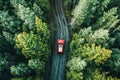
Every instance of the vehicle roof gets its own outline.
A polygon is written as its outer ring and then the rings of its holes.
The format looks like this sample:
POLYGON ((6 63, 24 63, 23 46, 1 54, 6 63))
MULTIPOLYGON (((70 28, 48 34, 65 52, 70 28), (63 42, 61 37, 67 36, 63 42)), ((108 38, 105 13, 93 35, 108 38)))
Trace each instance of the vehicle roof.
POLYGON ((65 40, 61 39, 58 39, 57 43, 58 43, 61 44, 59 43, 64 44, 65 40))

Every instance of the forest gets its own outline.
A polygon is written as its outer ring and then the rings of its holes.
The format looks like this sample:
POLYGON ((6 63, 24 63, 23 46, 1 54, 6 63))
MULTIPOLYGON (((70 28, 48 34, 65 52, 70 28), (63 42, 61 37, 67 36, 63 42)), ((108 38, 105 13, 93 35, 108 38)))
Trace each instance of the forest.
MULTIPOLYGON (((54 0, 0 0, 0 80, 51 80, 52 59, 55 42, 56 35, 57 29, 54 17, 54 9, 52 5, 54 0)), ((68 48, 67 53, 67 59, 65 67, 65 73, 64 80, 120 80, 120 0, 62 0, 63 7, 67 21, 67 26, 69 30, 70 39, 68 48)))

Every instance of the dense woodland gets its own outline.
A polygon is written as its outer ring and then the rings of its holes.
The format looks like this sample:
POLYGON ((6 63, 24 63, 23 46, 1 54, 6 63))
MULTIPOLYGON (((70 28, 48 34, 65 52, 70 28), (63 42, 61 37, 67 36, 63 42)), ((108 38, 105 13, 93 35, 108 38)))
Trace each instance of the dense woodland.
MULTIPOLYGON (((63 6, 67 19, 70 35, 71 41, 70 39, 69 49, 67 53, 68 57, 68 61, 66 65, 66 76, 65 76, 67 80, 120 80, 120 0, 63 0, 64 4, 63 6)), ((51 0, 0 0, 0 80, 49 80, 50 78, 51 61, 55 35, 56 33, 56 27, 55 22, 53 16, 53 10, 51 4, 51 0)))

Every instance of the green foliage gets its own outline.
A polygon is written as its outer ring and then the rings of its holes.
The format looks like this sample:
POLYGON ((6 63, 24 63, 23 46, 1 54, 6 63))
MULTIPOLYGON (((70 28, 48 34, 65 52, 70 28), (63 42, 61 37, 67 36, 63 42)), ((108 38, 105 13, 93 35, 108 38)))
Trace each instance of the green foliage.
POLYGON ((26 7, 27 5, 26 1, 24 0, 10 0, 11 5, 15 8, 18 8, 19 4, 20 4, 26 7))
POLYGON ((36 50, 37 45, 36 41, 37 43, 37 36, 33 34, 33 32, 28 33, 24 32, 22 33, 21 33, 17 36, 16 41, 16 47, 22 49, 22 53, 24 54, 26 58, 30 58, 34 57, 37 53, 35 53, 39 50, 36 50))
POLYGON ((84 43, 84 40, 85 39, 81 38, 80 37, 76 32, 73 36, 72 40, 70 44, 70 53, 73 54, 76 49, 82 46, 80 45, 84 43))
POLYGON ((13 80, 33 80, 31 76, 27 77, 17 77, 10 79, 13 80))
POLYGON ((75 6, 80 0, 64 0, 64 6, 68 8, 69 9, 73 9, 75 6))
POLYGON ((87 27, 89 28, 82 29, 80 30, 79 35, 80 37, 84 39, 84 45, 86 43, 90 44, 94 44, 95 42, 96 45, 100 45, 105 46, 104 44, 106 43, 109 38, 108 36, 109 36, 108 30, 103 29, 99 29, 95 31, 92 31, 91 27, 87 27))
MULTIPOLYGON (((72 11, 72 13, 73 18, 71 22, 72 28, 77 28, 78 30, 76 32, 80 29, 79 33, 75 33, 70 44, 70 60, 67 65, 68 66, 67 79, 70 80, 120 80, 120 79, 115 77, 117 73, 118 77, 119 76, 120 70, 120 63, 119 65, 120 59, 120 50, 118 49, 112 49, 112 55, 110 50, 104 48, 119 48, 120 48, 120 36, 118 35, 110 35, 117 32, 116 31, 116 30, 120 30, 119 24, 120 20, 120 14, 119 16, 120 10, 120 5, 119 7, 120 1, 120 0, 65 0, 65 6, 69 7, 69 14, 72 11), (109 71, 108 74, 102 70, 100 68, 102 63, 104 67, 106 60, 107 62, 106 66, 109 71), (92 26, 87 28, 81 29, 82 27, 86 27, 88 26, 92 26), (108 6, 109 2, 110 4, 108 8, 108 6), (75 7, 73 11, 72 10, 75 7)), ((11 79, 12 80, 43 80, 41 77, 45 74, 41 74, 43 73, 45 68, 45 61, 47 61, 50 54, 50 47, 48 42, 50 42, 50 31, 48 28, 47 24, 40 19, 38 18, 41 18, 45 20, 49 20, 51 12, 51 7, 49 3, 49 0, 0 0, 0 80, 10 80, 10 78, 10 77, 14 76, 16 77, 11 79), (16 52, 22 53, 24 56, 21 55, 19 61, 16 57, 16 54, 19 58, 19 56, 16 52), (20 62, 23 62, 25 59, 26 63, 28 60, 28 65, 20 62), (15 44, 15 35, 16 37, 16 45, 14 49, 13 47, 15 44), (32 68, 32 74, 35 74, 31 76, 30 77, 31 70, 32 68), (25 32, 22 32, 22 28, 23 30, 25 32), (17 65, 16 66, 17 63, 21 63, 17 65), (11 70, 11 75, 10 73, 11 70)), ((68 21, 70 21, 71 15, 68 16, 68 21)))
POLYGON ((71 24, 71 25, 75 26, 73 25, 80 25, 85 21, 88 25, 90 21, 90 20, 93 16, 93 14, 94 14, 97 7, 96 7, 98 3, 98 1, 96 0, 88 0, 90 1, 86 0, 80 0, 78 4, 75 8, 72 13, 73 17, 71 24))
POLYGON ((15 8, 16 12, 15 12, 19 18, 23 21, 24 21, 23 26, 25 26, 29 29, 33 29, 34 31, 35 25, 34 26, 35 20, 35 16, 37 16, 41 17, 41 16, 43 12, 42 12, 40 7, 35 3, 34 2, 32 6, 31 4, 32 8, 28 7, 27 2, 24 0, 19 1, 17 0, 11 0, 11 3, 14 8, 15 8))
MULTIPOLYGON (((40 19, 38 17, 43 18, 45 15, 43 16, 42 14, 44 13, 40 10, 43 10, 47 12, 48 8, 50 10, 49 0, 37 0, 40 1, 38 4, 37 1, 17 0, 7 0, 9 1, 0 0, 0 80, 10 80, 10 79, 13 75, 17 78, 12 78, 11 80, 40 80, 43 75, 39 74, 39 72, 43 72, 45 67, 45 61, 47 61, 50 54, 50 47, 48 43, 50 36, 50 30, 48 30, 47 24, 40 19), (35 74, 28 78, 26 76, 30 76, 31 70, 32 69, 33 69, 35 74), (23 62, 27 62, 28 60, 28 66, 23 62), (19 59, 16 60, 16 56, 18 58, 19 56, 19 59), (17 65, 15 64, 20 63, 17 65), (24 76, 25 77, 22 77, 20 76, 24 76), (36 16, 38 16, 37 19, 36 16), (23 55, 21 55, 22 52, 23 55), (17 77, 15 76, 19 76, 19 77, 17 77), (15 43, 16 40, 16 45, 15 43), (16 54, 17 53, 18 53, 20 54, 16 54), (33 78, 36 77, 35 79, 33 78), (46 4, 47 2, 47 6, 46 4), (33 5, 30 5, 31 4, 33 5), (22 32, 23 31, 25 32, 22 32)), ((46 14, 45 12, 44 14, 46 14)), ((46 13, 48 14, 50 13, 46 13)))
POLYGON ((1 31, 0 32, 2 35, 0 36, 3 36, 6 40, 7 41, 11 44, 14 45, 15 41, 14 42, 14 37, 15 35, 13 34, 18 33, 21 31, 21 28, 19 27, 20 23, 21 23, 19 19, 14 17, 15 16, 10 16, 6 10, 6 12, 4 11, 0 11, 0 20, 1 26, 0 24, 1 28, 0 26, 1 31))
POLYGON ((10 46, 10 45, 7 41, 6 43, 6 38, 5 40, 4 36, 0 35, 0 52, 6 52, 10 46))
POLYGON ((94 0, 86 1, 88 0, 80 0, 78 4, 75 8, 72 13, 74 18, 73 19, 72 25, 77 24, 77 25, 81 25, 85 20, 89 19, 94 15, 91 15, 95 12, 96 8, 95 5, 96 7, 97 1, 97 0, 96 1, 94 0), (94 4, 93 5, 93 3, 94 3, 94 4), (89 9, 90 9, 90 10, 89 11, 89 9))
POLYGON ((78 32, 80 33, 78 34, 75 33, 73 36, 72 40, 70 44, 70 53, 74 54, 74 51, 76 51, 76 49, 80 48, 82 46, 87 43, 88 44, 93 44, 100 45, 105 47, 109 47, 108 43, 107 43, 109 39, 109 35, 108 30, 103 29, 95 30, 97 31, 92 31, 91 27, 87 27, 89 28, 82 29, 78 32))
POLYGON ((82 38, 84 39, 84 43, 82 44, 89 43, 93 40, 91 40, 92 38, 93 32, 91 28, 92 27, 87 27, 89 28, 81 29, 78 35, 82 38))
POLYGON ((0 74, 1 72, 2 71, 6 69, 6 67, 8 67, 9 62, 4 58, 6 57, 2 57, 4 56, 0 53, 0 74))
POLYGON ((35 71, 36 73, 35 78, 36 76, 35 80, 41 80, 42 76, 41 78, 41 75, 44 71, 45 67, 45 63, 48 59, 48 58, 50 55, 50 47, 48 43, 50 36, 50 32, 47 26, 47 24, 37 17, 36 16, 35 28, 34 32, 32 31, 28 32, 30 33, 24 32, 23 32, 17 35, 16 40, 16 47, 17 49, 21 49, 22 50, 22 54, 27 58, 29 59, 28 61, 28 65, 31 69, 35 71))
POLYGON ((12 65, 14 65, 16 58, 16 56, 14 55, 9 54, 11 53, 1 53, 1 50, 0 52, 0 80, 10 80, 11 76, 10 73, 10 69, 8 68, 12 65))
POLYGON ((42 55, 40 54, 42 53, 38 52, 38 46, 41 46, 38 44, 39 43, 37 42, 42 40, 38 40, 38 39, 37 35, 34 35, 33 32, 28 33, 24 32, 22 33, 21 33, 17 36, 16 41, 16 47, 20 48, 21 50, 22 48, 22 52, 26 58, 30 58, 39 57, 42 55))
POLYGON ((14 8, 15 8, 16 12, 15 12, 19 18, 23 21, 23 26, 29 27, 27 28, 29 29, 33 29, 34 31, 35 26, 34 25, 35 21, 35 17, 38 13, 38 16, 40 14, 41 16, 42 12, 41 10, 35 3, 33 6, 33 10, 28 7, 27 8, 27 4, 24 0, 20 1, 15 0, 11 0, 11 3, 14 8))
POLYGON ((98 18, 98 16, 102 15, 102 14, 105 9, 106 7, 107 9, 107 6, 110 2, 112 0, 89 0, 91 1, 85 0, 79 0, 78 4, 75 6, 75 10, 74 8, 72 12, 73 17, 71 21, 71 25, 73 29, 74 27, 74 29, 80 25, 84 24, 88 26, 89 25, 91 24, 92 20, 93 18, 93 20, 98 18))
POLYGON ((95 43, 96 45, 100 45, 104 47, 109 47, 108 42, 108 40, 112 39, 109 37, 109 31, 104 29, 99 29, 95 31, 94 32, 94 33, 91 38, 92 38, 91 43, 95 43))
MULTIPOLYGON (((119 13, 120 14, 120 9, 119 10, 120 6, 120 0, 113 0, 115 1, 111 0, 110 5, 109 3, 109 8, 116 7, 118 7, 118 15, 119 13)), ((120 15, 119 15, 119 17, 120 19, 120 15)))
POLYGON ((35 3, 39 6, 40 6, 43 11, 46 12, 50 11, 51 10, 51 6, 50 5, 49 0, 35 0, 35 3))
POLYGON ((112 51, 108 49, 103 48, 100 46, 96 46, 93 44, 89 45, 88 44, 84 45, 84 46, 77 49, 74 54, 76 56, 82 56, 80 57, 88 61, 89 62, 93 62, 97 65, 103 64, 110 58, 112 51))
POLYGON ((111 8, 108 12, 104 12, 103 16, 97 20, 97 21, 93 26, 94 29, 102 28, 110 30, 108 29, 115 27, 117 27, 115 26, 119 23, 120 19, 118 19, 117 10, 117 8, 111 8))
POLYGON ((39 36, 40 34, 40 36, 45 43, 49 42, 47 41, 50 40, 50 30, 49 30, 47 25, 44 21, 43 23, 42 20, 37 17, 36 18, 36 23, 35 21, 36 31, 39 36))
POLYGON ((4 31, 3 32, 3 36, 5 37, 6 41, 10 42, 12 44, 16 43, 12 40, 14 40, 14 35, 11 34, 11 33, 4 31))
POLYGON ((7 11, 6 12, 4 11, 0 11, 0 21, 1 25, 0 26, 2 27, 3 31, 8 31, 14 33, 17 31, 17 32, 20 31, 21 28, 17 25, 20 25, 20 23, 19 19, 16 18, 9 15, 7 11))
POLYGON ((108 61, 106 65, 106 66, 110 68, 110 71, 117 73, 119 73, 120 71, 120 50, 116 48, 113 48, 112 51, 113 52, 110 59, 108 61))
POLYGON ((78 72, 71 70, 67 72, 67 80, 83 80, 83 73, 82 72, 78 72))
MULTIPOLYGON (((40 8, 42 11, 41 13, 45 14, 43 15, 45 16, 40 16, 40 18, 41 18, 48 22, 49 24, 51 22, 50 19, 51 21, 50 17, 51 19, 50 15, 51 17, 51 12, 52 8, 50 4, 51 1, 47 0, 34 0, 35 4, 37 4, 40 8)), ((38 12, 37 14, 39 14, 38 12)))
POLYGON ((109 76, 108 75, 107 80, 120 80, 120 78, 109 76))
POLYGON ((43 60, 47 60, 49 55, 50 55, 50 49, 48 43, 50 37, 50 33, 49 29, 48 29, 46 24, 43 22, 37 17, 36 18, 36 24, 35 22, 36 28, 36 33, 38 34, 34 34, 32 31, 29 33, 24 32, 19 34, 16 39, 16 47, 20 49, 22 49, 22 54, 27 58, 38 58, 43 60))
POLYGON ((97 15, 94 17, 98 17, 98 18, 102 15, 105 10, 109 8, 109 6, 108 6, 111 2, 113 0, 97 0, 99 1, 99 5, 98 3, 97 7, 95 15, 97 15))
POLYGON ((3 6, 2 4, 5 2, 2 0, 0 0, 0 10, 2 10, 3 6))
POLYGON ((14 22, 13 18, 9 16, 8 12, 0 11, 0 22, 2 27, 3 25, 4 29, 2 30, 10 29, 11 32, 12 30, 13 25, 14 27, 14 22))
POLYGON ((18 77, 10 79, 13 80, 26 80, 22 77, 18 78, 18 77))
POLYGON ((101 72, 99 68, 93 69, 93 70, 90 68, 88 68, 87 71, 87 73, 85 77, 85 80, 108 80, 106 78, 106 74, 108 73, 104 72, 101 72))
POLYGON ((4 0, 0 0, 0 11, 10 11, 11 6, 10 5, 9 0, 5 1, 4 0))
POLYGON ((16 66, 12 66, 10 67, 10 71, 13 76, 25 76, 29 74, 30 74, 31 71, 27 65, 23 63, 20 63, 16 66))
POLYGON ((18 13, 17 11, 18 18, 19 16, 21 20, 24 21, 24 26, 28 26, 29 29, 33 29, 34 28, 35 18, 35 14, 32 10, 31 11, 29 7, 27 8, 20 4, 19 3, 18 9, 18 13))
POLYGON ((41 36, 39 36, 35 34, 33 34, 33 32, 28 33, 24 32, 22 33, 21 33, 17 36, 16 41, 16 47, 20 49, 22 49, 22 54, 27 58, 37 58, 45 60, 47 59, 50 53, 49 49, 48 48, 48 44, 45 44, 40 37, 41 36))
POLYGON ((114 47, 120 49, 120 33, 119 33, 115 35, 114 47))
POLYGON ((1 53, 0 51, 0 72, 6 70, 6 69, 9 70, 9 66, 13 65, 15 61, 13 61, 17 58, 16 57, 14 54, 13 56, 9 53, 1 53))
POLYGON ((35 15, 42 18, 43 12, 41 9, 41 7, 40 7, 35 3, 34 2, 32 9, 34 11, 35 15))
POLYGON ((28 62, 28 66, 32 69, 37 71, 38 73, 38 71, 41 72, 39 71, 43 72, 45 67, 45 63, 44 62, 39 60, 40 59, 30 59, 28 62))
MULTIPOLYGON (((70 60, 68 61, 69 65, 69 67, 67 63, 68 69, 67 74, 70 74, 70 71, 74 71, 73 74, 78 73, 77 75, 82 71, 73 70, 74 68, 77 69, 79 61, 73 59, 81 57, 80 58, 81 62, 83 59, 86 63, 87 64, 85 68, 82 72, 83 76, 83 79, 81 80, 118 80, 120 79, 115 77, 119 77, 120 70, 119 67, 120 67, 119 65, 120 59, 119 61, 119 47, 120 38, 119 34, 115 35, 113 34, 119 33, 120 28, 119 25, 120 21, 119 16, 119 5, 117 5, 119 1, 117 0, 114 1, 110 0, 79 0, 79 2, 75 7, 72 12, 72 16, 73 16, 71 20, 71 27, 73 31, 72 33, 74 33, 70 44, 70 50, 69 54, 70 60), (111 48, 115 48, 113 47, 118 48, 118 49, 112 49, 112 51, 111 52, 111 48), (104 69, 107 71, 109 72, 105 72, 104 69), (108 65, 105 67, 103 66, 108 65), (107 65, 106 63, 107 61, 107 65)), ((67 79, 70 80, 80 80, 79 78, 75 79, 70 79, 75 77, 75 75, 67 75, 67 79)), ((66 0, 67 4, 70 4, 71 0, 66 0)), ((68 16, 68 20, 70 16, 68 16)), ((76 0, 72 0, 74 1, 76 0)))
POLYGON ((67 76, 66 74, 67 80, 83 80, 83 72, 82 72, 85 68, 87 64, 86 64, 85 60, 83 60, 79 57, 75 57, 71 59, 67 64, 67 66, 69 69, 67 72, 67 76))
POLYGON ((67 68, 68 66, 70 71, 71 70, 77 71, 77 72, 82 70, 85 69, 86 64, 85 60, 81 60, 81 58, 79 57, 76 57, 72 58, 67 64, 67 68))
POLYGON ((102 68, 87 68, 86 71, 87 69, 86 73, 87 72, 84 76, 84 80, 120 80, 120 78, 114 77, 108 75, 109 73, 110 72, 105 72, 100 69, 102 68))

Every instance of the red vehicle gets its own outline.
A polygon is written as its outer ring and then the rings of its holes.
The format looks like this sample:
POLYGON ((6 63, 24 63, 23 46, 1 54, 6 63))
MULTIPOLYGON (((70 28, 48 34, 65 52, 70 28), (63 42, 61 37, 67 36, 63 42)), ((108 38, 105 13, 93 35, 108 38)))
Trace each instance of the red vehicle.
POLYGON ((64 52, 64 50, 65 40, 59 39, 57 41, 57 53, 63 54, 64 52))

